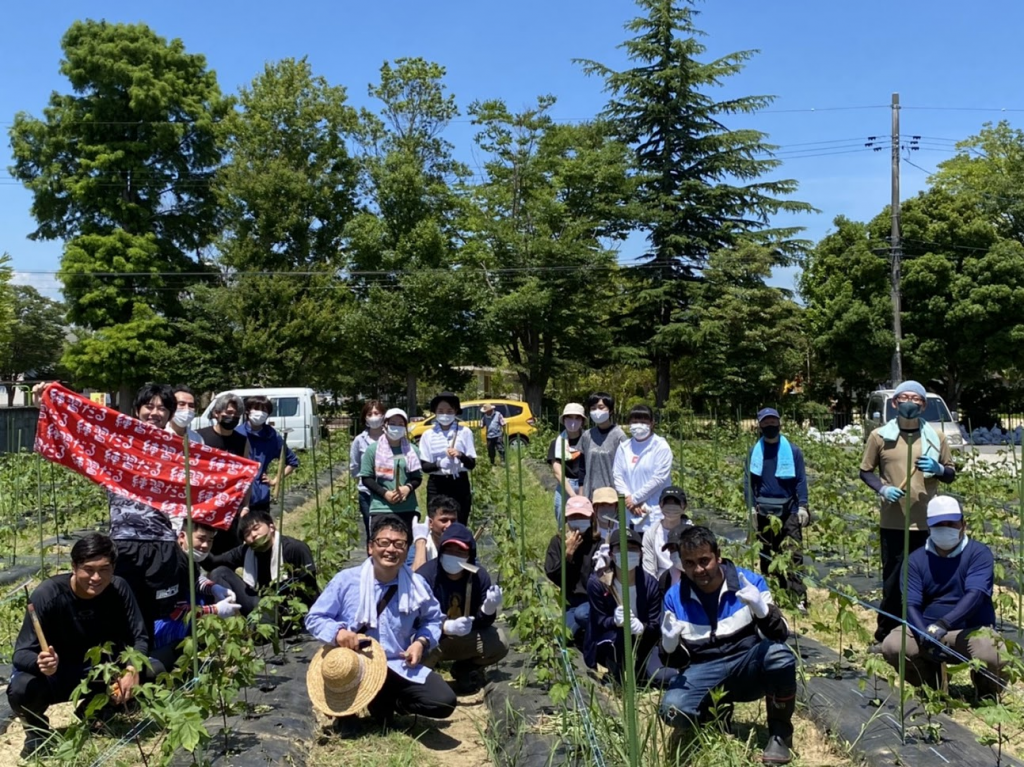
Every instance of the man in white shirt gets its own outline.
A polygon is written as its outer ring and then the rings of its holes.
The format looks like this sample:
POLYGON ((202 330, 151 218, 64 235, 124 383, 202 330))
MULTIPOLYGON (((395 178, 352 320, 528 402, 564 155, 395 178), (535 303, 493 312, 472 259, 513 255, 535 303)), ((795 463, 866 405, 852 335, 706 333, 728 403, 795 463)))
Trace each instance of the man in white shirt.
POLYGON ((647 405, 637 405, 630 412, 628 421, 631 439, 621 444, 617 451, 613 468, 615 488, 618 493, 624 496, 627 509, 631 516, 631 527, 642 532, 662 517, 659 502, 661 491, 670 484, 673 459, 672 451, 666 440, 653 432, 653 413, 647 405))

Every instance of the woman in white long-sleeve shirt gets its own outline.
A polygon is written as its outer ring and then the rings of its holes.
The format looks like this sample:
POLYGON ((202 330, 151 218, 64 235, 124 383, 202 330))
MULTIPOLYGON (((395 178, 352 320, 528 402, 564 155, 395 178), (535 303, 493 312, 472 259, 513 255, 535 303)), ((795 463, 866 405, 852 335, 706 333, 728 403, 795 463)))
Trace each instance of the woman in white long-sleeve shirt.
POLYGON ((626 506, 631 515, 633 528, 642 532, 661 517, 659 502, 661 491, 671 483, 673 455, 667 440, 653 433, 653 413, 647 405, 637 405, 630 412, 628 421, 631 439, 621 444, 616 453, 613 472, 616 491, 625 497, 626 506))

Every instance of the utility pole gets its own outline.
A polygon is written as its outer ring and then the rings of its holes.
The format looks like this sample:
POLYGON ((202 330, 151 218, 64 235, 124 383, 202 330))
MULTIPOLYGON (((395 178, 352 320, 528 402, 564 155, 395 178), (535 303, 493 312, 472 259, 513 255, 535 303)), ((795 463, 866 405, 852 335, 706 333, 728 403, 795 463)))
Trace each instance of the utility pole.
POLYGON ((896 387, 903 379, 901 348, 901 303, 900 284, 901 264, 900 197, 900 102, 898 93, 893 93, 891 102, 892 128, 891 146, 892 156, 891 185, 891 231, 890 242, 891 264, 891 296, 893 316, 893 329, 895 345, 891 366, 892 385, 896 387))

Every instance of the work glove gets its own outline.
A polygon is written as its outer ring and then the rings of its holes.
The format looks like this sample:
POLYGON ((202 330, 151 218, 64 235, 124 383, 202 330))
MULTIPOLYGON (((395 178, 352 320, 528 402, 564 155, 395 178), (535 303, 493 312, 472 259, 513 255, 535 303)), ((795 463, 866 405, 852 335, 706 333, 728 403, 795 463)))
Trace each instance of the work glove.
POLYGON ((663 616, 661 625, 662 639, 662 646, 665 651, 669 653, 673 652, 678 648, 684 624, 675 617, 674 613, 666 609, 663 616))
POLYGON ((481 609, 481 612, 487 615, 494 615, 500 608, 503 602, 503 593, 500 586, 494 585, 487 590, 481 609))
POLYGON ((461 617, 461 618, 445 620, 443 624, 443 631, 445 635, 461 637, 467 635, 472 631, 473 625, 473 617, 461 617))
POLYGON ((762 593, 757 586, 749 583, 741 571, 739 574, 739 582, 740 588, 736 593, 737 598, 747 606, 748 606, 756 618, 761 619, 767 617, 769 611, 769 607, 762 593))
POLYGON ((592 557, 593 565, 593 569, 596 574, 608 568, 610 561, 610 551, 609 544, 603 542, 595 552, 592 557))
POLYGON ((942 475, 945 471, 945 467, 935 458, 928 456, 924 456, 917 459, 915 463, 917 469, 922 472, 937 475, 942 475))
POLYGON ((238 602, 235 593, 231 590, 215 583, 212 588, 212 594, 215 600, 220 601, 226 600, 232 602, 238 602))
POLYGON ((226 598, 217 602, 215 606, 217 616, 221 618, 226 618, 235 616, 240 614, 241 610, 241 605, 237 604, 233 599, 234 595, 232 594, 230 599, 226 598))
POLYGON ((638 636, 644 631, 644 625, 636 616, 631 613, 630 618, 630 631, 633 636, 638 636))
POLYGON ((949 631, 939 624, 931 624, 926 629, 927 633, 935 640, 941 642, 949 631))
POLYGON ((623 606, 619 604, 615 609, 613 616, 614 623, 618 627, 622 627, 625 622, 625 614, 623 606))
POLYGON ((810 517, 808 509, 803 506, 799 506, 797 512, 797 517, 798 523, 800 527, 806 527, 810 522, 810 517))
POLYGON ((900 500, 905 494, 902 489, 885 484, 879 492, 879 494, 882 498, 891 503, 894 503, 900 500))
POLYGON ((412 527, 413 533, 413 541, 414 543, 419 540, 426 540, 429 534, 429 527, 428 523, 423 523, 415 522, 412 527))

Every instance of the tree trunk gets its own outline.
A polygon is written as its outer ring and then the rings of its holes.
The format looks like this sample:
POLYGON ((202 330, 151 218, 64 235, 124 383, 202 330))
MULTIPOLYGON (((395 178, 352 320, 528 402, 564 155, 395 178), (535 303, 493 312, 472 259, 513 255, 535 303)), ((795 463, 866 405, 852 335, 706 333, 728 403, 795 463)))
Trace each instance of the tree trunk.
POLYGON ((407 372, 407 415, 411 418, 416 415, 417 409, 417 377, 414 371, 407 372))
POLYGON ((6 387, 7 393, 7 407, 13 407, 15 392, 16 390, 13 384, 6 387))
POLYGON ((668 401, 670 390, 670 361, 668 357, 663 355, 656 355, 655 362, 657 375, 655 399, 655 408, 660 409, 664 407, 668 401))
POLYGON ((532 379, 527 381, 523 381, 524 398, 531 410, 534 417, 540 419, 542 412, 543 393, 546 387, 546 381, 542 383, 532 379))
POLYGON ((117 409, 122 413, 129 415, 134 415, 133 408, 133 400, 130 386, 126 383, 121 383, 118 389, 117 396, 117 409))

